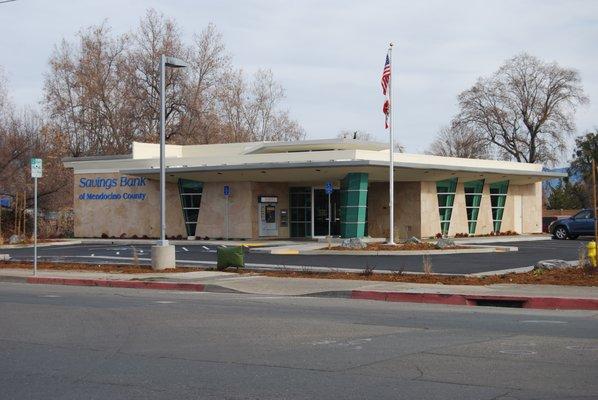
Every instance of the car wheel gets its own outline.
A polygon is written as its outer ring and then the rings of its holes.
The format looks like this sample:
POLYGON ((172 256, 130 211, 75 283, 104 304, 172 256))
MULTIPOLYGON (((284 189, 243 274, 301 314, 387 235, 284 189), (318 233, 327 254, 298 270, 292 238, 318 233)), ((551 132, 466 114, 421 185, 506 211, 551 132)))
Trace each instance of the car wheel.
POLYGON ((568 235, 568 233, 567 229, 563 226, 559 226, 555 228, 553 235, 556 239, 563 240, 567 239, 568 235))

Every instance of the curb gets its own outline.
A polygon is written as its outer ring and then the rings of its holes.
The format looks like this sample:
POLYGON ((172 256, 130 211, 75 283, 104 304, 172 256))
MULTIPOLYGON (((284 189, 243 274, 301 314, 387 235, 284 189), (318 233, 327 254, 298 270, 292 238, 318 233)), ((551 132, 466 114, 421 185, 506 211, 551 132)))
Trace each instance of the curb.
MULTIPOLYGON (((75 245, 82 244, 82 241, 78 240, 70 240, 68 241, 42 242, 38 243, 37 246, 39 248, 43 247, 64 246, 75 245)), ((35 244, 31 243, 25 244, 13 244, 15 245, 6 244, 0 245, 0 250, 9 250, 29 248, 33 248, 35 244)))
MULTIPOLYGON (((298 295, 302 297, 317 297, 396 302, 423 303, 468 306, 491 306, 536 309, 582 310, 598 310, 598 299, 580 298, 485 295, 446 294, 432 293, 392 292, 362 291, 358 290, 343 290, 339 291, 329 291, 298 295)), ((166 290, 198 292, 231 293, 256 295, 254 293, 242 292, 217 285, 207 284, 172 282, 130 281, 41 277, 14 277, 15 279, 6 280, 13 282, 25 282, 31 284, 38 284, 107 287, 120 288, 166 290)))
POLYGON ((598 299, 578 298, 547 297, 511 296, 489 295, 440 294, 434 293, 387 292, 363 291, 351 291, 351 299, 371 300, 395 302, 405 302, 473 306, 493 306, 519 308, 540 309, 583 310, 598 310, 598 299))
POLYGON ((188 291, 202 292, 205 291, 206 285, 202 284, 188 283, 162 282, 134 281, 105 280, 89 279, 51 278, 53 277, 27 277, 25 282, 32 284, 43 284, 58 285, 81 286, 109 287, 120 288, 143 289, 171 290, 188 291))

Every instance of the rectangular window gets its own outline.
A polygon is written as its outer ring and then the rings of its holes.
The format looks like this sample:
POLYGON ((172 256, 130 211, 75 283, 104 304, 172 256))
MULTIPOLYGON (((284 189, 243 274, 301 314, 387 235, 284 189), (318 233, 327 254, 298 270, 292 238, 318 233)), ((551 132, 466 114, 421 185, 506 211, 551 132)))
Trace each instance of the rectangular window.
POLYGON ((195 236, 196 227, 197 225, 202 193, 204 183, 191 180, 183 179, 178 179, 178 185, 179 191, 186 230, 188 236, 195 236))
POLYGON ((439 208, 440 222, 441 233, 444 235, 448 234, 449 229, 457 183, 457 178, 453 178, 447 180, 439 181, 436 183, 439 208))
POLYGON ((493 228, 494 232, 500 232, 501 226, 506 200, 508 189, 509 181, 502 181, 493 183, 489 185, 493 224, 493 228))
POLYGON ((289 187, 290 235, 292 237, 311 237, 311 198, 312 194, 311 187, 289 187))
POLYGON ((475 233, 483 189, 484 184, 484 180, 477 180, 464 183, 465 200, 467 217, 468 221, 468 233, 471 234, 475 233))

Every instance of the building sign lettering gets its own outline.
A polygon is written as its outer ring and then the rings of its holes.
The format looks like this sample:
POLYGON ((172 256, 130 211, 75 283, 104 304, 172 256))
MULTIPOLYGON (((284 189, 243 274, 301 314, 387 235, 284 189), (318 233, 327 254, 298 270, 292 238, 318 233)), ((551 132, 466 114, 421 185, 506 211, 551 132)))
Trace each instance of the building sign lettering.
MULTIPOLYGON (((118 187, 129 188, 144 187, 147 183, 147 178, 143 177, 134 177, 122 176, 119 178, 104 178, 100 177, 92 178, 79 178, 79 187, 88 189, 97 188, 109 190, 118 187)), ((132 193, 128 192, 120 193, 111 192, 93 193, 85 192, 78 195, 79 200, 144 200, 148 197, 146 193, 132 193)))

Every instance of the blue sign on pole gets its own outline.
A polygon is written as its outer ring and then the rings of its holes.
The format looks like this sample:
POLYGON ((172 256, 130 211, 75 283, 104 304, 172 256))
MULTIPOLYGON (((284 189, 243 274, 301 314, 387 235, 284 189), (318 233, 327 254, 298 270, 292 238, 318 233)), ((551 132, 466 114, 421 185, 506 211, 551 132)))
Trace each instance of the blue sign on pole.
POLYGON ((230 186, 228 185, 224 185, 223 190, 224 196, 227 196, 227 198, 230 194, 230 186))
POLYGON ((325 190, 326 194, 330 195, 333 191, 333 186, 332 182, 328 181, 327 181, 325 185, 325 190))

